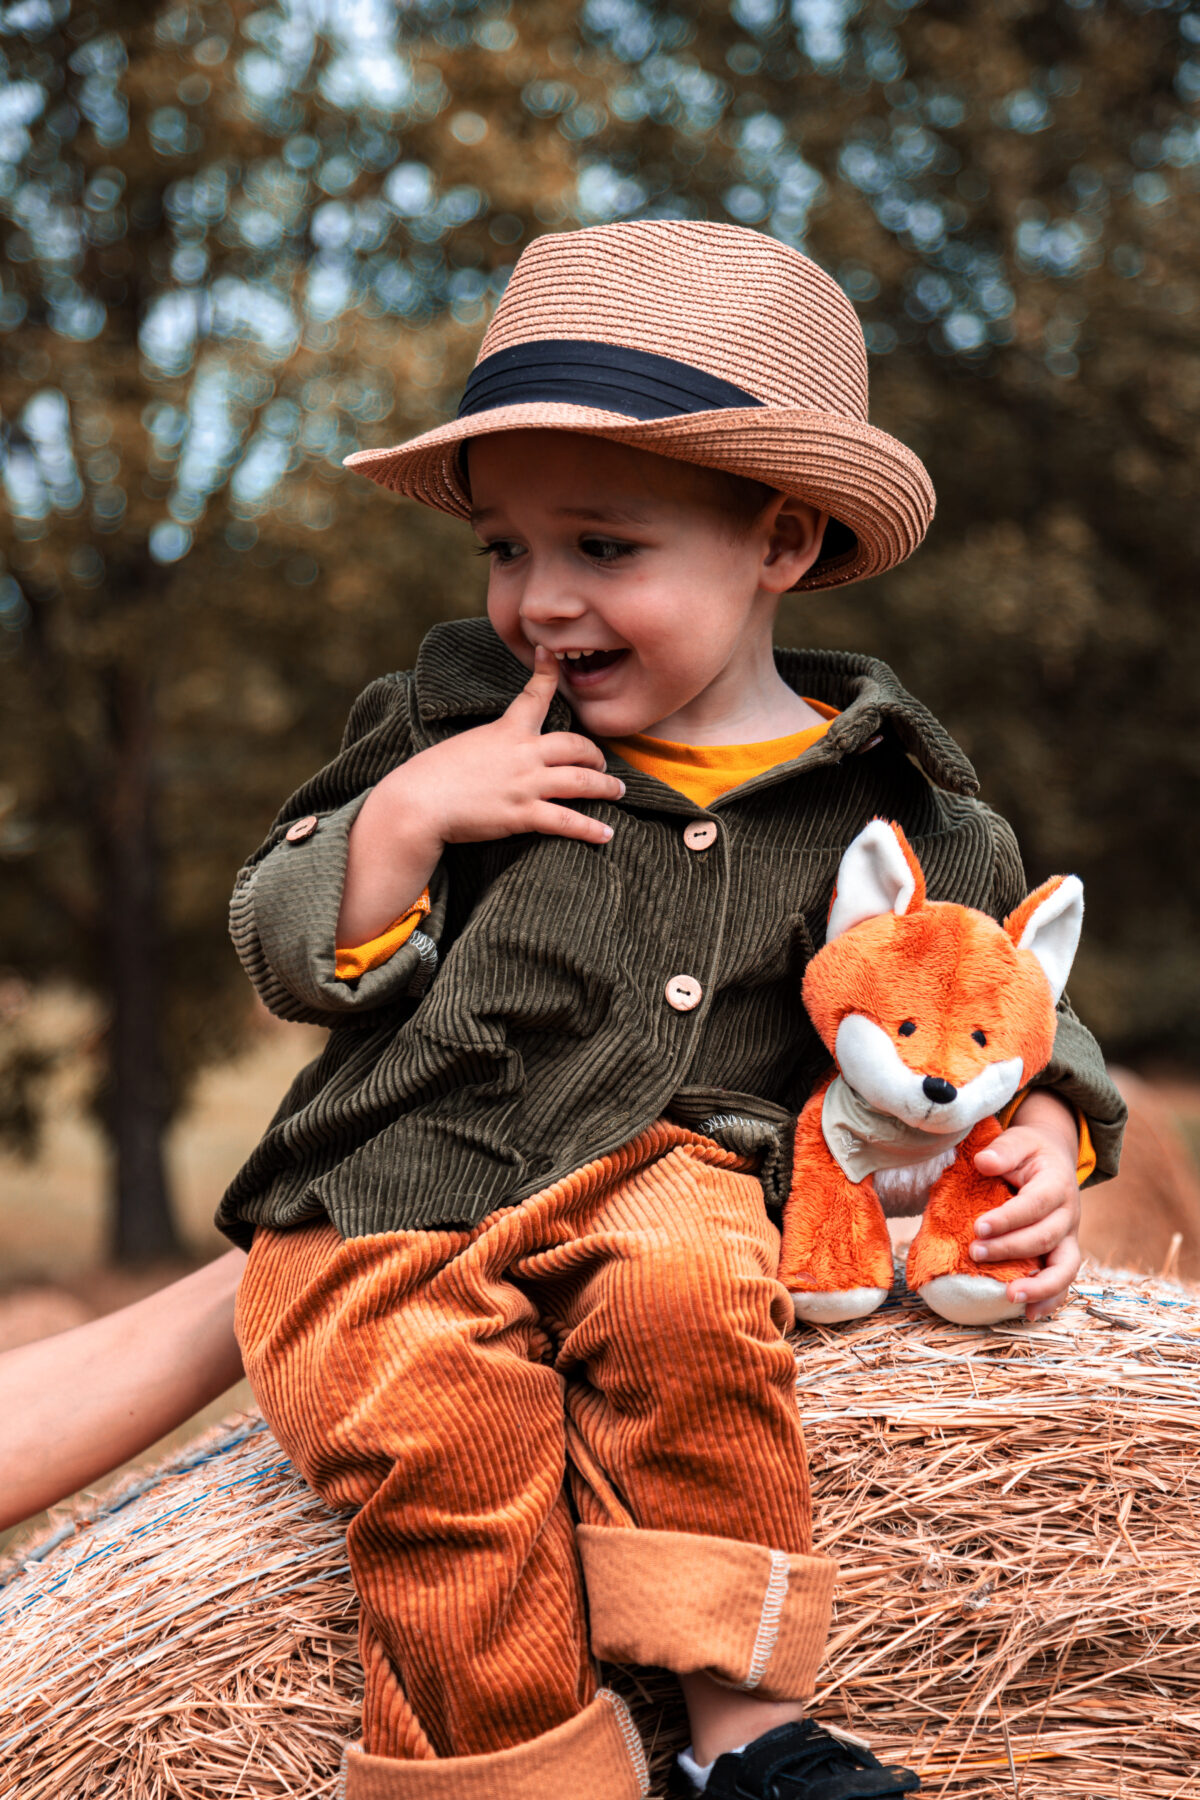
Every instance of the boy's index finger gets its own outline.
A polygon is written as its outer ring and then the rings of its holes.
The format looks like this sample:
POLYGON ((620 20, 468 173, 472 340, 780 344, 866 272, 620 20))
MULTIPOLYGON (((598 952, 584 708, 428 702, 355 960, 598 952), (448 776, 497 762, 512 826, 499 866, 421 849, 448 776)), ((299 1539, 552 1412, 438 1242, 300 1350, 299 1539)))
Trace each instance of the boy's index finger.
POLYGON ((506 710, 506 716, 512 717, 536 735, 541 729, 558 686, 558 664, 552 653, 539 644, 535 649, 535 668, 527 683, 506 710))

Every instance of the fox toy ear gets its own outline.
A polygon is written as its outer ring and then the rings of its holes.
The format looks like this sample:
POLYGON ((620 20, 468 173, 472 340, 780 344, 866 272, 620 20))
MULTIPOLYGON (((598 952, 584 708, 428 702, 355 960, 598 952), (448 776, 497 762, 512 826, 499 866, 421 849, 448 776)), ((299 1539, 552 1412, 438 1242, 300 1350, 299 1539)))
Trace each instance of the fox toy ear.
POLYGON ((826 931, 827 943, 863 920, 892 913, 900 916, 925 904, 925 885, 923 873, 900 827, 884 819, 874 819, 858 835, 843 853, 826 931))
POLYGON ((1073 876, 1053 877, 1029 895, 1005 921, 1004 929, 1020 949, 1030 950, 1043 968, 1056 1004, 1063 993, 1080 938, 1084 909, 1082 883, 1073 876))

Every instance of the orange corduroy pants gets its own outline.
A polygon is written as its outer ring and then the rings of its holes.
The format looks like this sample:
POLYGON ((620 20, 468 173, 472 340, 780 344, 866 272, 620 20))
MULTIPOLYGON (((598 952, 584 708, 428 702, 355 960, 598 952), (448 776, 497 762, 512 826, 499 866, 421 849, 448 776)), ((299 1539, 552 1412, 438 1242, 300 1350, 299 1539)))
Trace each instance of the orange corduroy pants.
POLYGON ((343 1240, 330 1223, 256 1232, 237 1300, 236 1326, 248 1376, 267 1419, 304 1478, 335 1509, 356 1509, 346 1531, 365 1675, 362 1744, 346 1747, 347 1800, 445 1796, 460 1800, 634 1800, 646 1791, 644 1756, 622 1702, 597 1684, 592 1657, 697 1672, 773 1700, 810 1693, 826 1635, 834 1564, 811 1553, 810 1492, 789 1348, 792 1304, 776 1276, 778 1238, 749 1165, 711 1141, 662 1120, 625 1147, 470 1229, 396 1231, 343 1240))

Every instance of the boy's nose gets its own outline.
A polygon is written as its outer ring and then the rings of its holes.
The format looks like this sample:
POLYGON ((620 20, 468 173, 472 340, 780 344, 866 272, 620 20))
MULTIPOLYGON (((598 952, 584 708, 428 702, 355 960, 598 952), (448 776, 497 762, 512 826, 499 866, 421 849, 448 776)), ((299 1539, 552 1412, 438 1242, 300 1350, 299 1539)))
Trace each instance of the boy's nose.
POLYGON ((923 1092, 929 1100, 939 1104, 949 1104, 956 1098, 957 1090, 955 1086, 943 1078, 928 1076, 923 1079, 923 1092))
POLYGON ((584 602, 573 596, 568 588, 550 578, 527 581, 520 599, 520 614, 523 621, 538 623, 577 619, 585 609, 584 602))

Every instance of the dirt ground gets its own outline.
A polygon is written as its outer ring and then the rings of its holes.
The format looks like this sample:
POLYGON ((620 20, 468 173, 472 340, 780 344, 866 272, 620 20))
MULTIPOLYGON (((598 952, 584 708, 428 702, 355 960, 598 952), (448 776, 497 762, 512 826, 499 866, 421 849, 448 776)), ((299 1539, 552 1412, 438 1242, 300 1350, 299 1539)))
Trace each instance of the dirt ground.
MULTIPOLYGON (((56 1079, 51 1127, 36 1163, 0 1157, 0 1350, 62 1331, 141 1297, 230 1248, 210 1222, 223 1187, 259 1137, 294 1072, 316 1052, 322 1033, 284 1024, 262 1013, 241 1058, 202 1077, 190 1108, 172 1133, 168 1158, 186 1259, 136 1271, 117 1269, 105 1261, 105 1167, 102 1141, 80 1104, 87 1076, 85 1052, 66 1058, 56 1079)), ((1169 1263, 1169 1272, 1200 1281, 1200 1081, 1160 1072, 1148 1080, 1122 1073, 1118 1077, 1135 1113, 1127 1170, 1085 1202, 1084 1248, 1104 1263, 1158 1273, 1169 1263)), ((253 1399, 244 1381, 126 1467, 145 1464, 253 1399)), ((46 1001, 40 1024, 52 1039, 86 1045, 89 1027, 85 1006, 61 993, 46 1001)), ((45 1515, 0 1535, 0 1546, 36 1531, 45 1515)))

